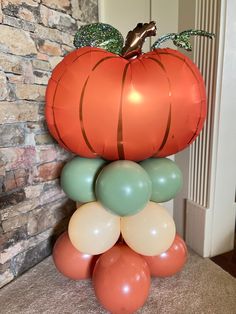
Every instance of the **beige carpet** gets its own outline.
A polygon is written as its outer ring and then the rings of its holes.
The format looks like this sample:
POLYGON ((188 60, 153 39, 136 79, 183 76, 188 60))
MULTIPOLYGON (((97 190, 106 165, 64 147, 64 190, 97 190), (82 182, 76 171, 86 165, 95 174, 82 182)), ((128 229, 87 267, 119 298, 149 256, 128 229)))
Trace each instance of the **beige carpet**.
MULTIPOLYGON (((236 314, 236 279, 231 276, 208 259, 204 259, 193 253, 191 253, 187 264, 182 272, 173 277, 166 279, 153 279, 150 294, 146 305, 136 313, 149 314, 189 314, 193 313, 200 314, 210 313, 215 314, 236 314)), ((96 301, 90 281, 75 282, 67 279, 57 272, 52 262, 51 256, 16 280, 0 290, 0 314, 31 314, 36 313, 65 314, 82 313, 80 314, 99 313, 106 313, 96 301)))

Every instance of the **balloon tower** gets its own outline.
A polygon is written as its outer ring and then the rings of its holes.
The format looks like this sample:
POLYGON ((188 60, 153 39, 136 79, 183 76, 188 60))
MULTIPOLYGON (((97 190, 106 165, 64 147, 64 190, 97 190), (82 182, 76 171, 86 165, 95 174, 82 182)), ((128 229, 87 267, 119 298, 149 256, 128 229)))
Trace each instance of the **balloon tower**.
POLYGON ((206 95, 203 79, 198 69, 190 59, 176 50, 159 47, 164 41, 171 39, 176 46, 191 50, 189 39, 191 35, 206 36, 212 38, 213 35, 201 30, 190 30, 177 34, 173 33, 161 37, 154 43, 150 52, 142 53, 142 45, 147 37, 156 35, 156 22, 140 23, 126 36, 125 45, 121 33, 109 24, 97 23, 82 26, 75 36, 74 43, 77 49, 66 55, 53 71, 47 88, 46 99, 46 121, 51 134, 63 148, 77 155, 64 166, 61 175, 61 187, 69 198, 80 204, 69 221, 68 232, 64 232, 56 241, 53 251, 54 264, 60 272, 67 277, 76 280, 92 278, 95 295, 104 308, 113 313, 133 313, 144 305, 149 293, 151 276, 164 277, 174 275, 182 269, 187 259, 187 248, 182 238, 176 233, 175 224, 171 216, 161 203, 173 199, 181 188, 183 179, 181 171, 174 161, 166 157, 184 149, 193 142, 202 129, 206 114, 206 95))

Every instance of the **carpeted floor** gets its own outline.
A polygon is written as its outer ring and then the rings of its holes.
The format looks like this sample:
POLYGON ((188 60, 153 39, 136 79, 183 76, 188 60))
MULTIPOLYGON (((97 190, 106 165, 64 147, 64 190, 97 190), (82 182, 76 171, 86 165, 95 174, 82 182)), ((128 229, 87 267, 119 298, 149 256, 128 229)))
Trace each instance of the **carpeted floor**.
MULTIPOLYGON (((191 252, 188 261, 183 271, 175 276, 167 279, 153 279, 149 297, 144 307, 137 312, 140 314, 189 314, 193 313, 200 314, 212 313, 213 314, 236 314, 236 279, 231 276, 215 264, 208 259, 204 259, 191 252)), ((57 272, 53 264, 51 256, 13 282, 0 290, 0 314, 31 314, 35 313, 40 314, 44 313, 57 314, 73 314, 106 313, 96 301, 90 281, 84 281, 76 282, 65 278, 57 272)))

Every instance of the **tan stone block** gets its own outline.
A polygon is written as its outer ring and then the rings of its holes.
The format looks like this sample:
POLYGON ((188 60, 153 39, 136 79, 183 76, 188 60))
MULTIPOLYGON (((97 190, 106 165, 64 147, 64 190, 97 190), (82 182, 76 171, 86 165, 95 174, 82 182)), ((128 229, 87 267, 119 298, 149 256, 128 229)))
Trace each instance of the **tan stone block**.
POLYGON ((8 74, 7 76, 9 84, 10 83, 16 84, 19 83, 24 83, 24 77, 25 76, 21 75, 8 74))
POLYGON ((27 21, 31 22, 35 22, 35 18, 33 13, 31 11, 24 7, 20 7, 19 9, 18 16, 20 18, 27 21))
POLYGON ((23 214, 3 221, 2 222, 2 227, 5 233, 6 232, 13 230, 22 226, 26 224, 28 220, 28 216, 27 214, 23 214))
POLYGON ((46 86, 37 85, 29 84, 16 84, 15 87, 15 93, 18 99, 32 100, 36 100, 41 101, 45 99, 46 86))
POLYGON ((36 147, 37 157, 37 161, 41 163, 45 163, 47 162, 54 161, 57 157, 57 150, 55 146, 56 145, 47 145, 45 146, 38 146, 36 147))
POLYGON ((51 73, 44 71, 38 70, 34 70, 33 75, 34 73, 34 82, 37 84, 43 85, 47 85, 48 83, 48 81, 51 75, 51 73))
POLYGON ((28 61, 19 56, 14 56, 6 53, 0 52, 0 65, 2 69, 6 72, 9 72, 17 74, 23 74, 23 66, 25 62, 30 62, 28 61))
POLYGON ((72 35, 54 28, 49 28, 42 25, 37 24, 35 30, 35 36, 38 38, 53 41, 51 42, 63 43, 72 47, 73 47, 73 42, 74 36, 72 35))
POLYGON ((29 102, 17 101, 19 102, 0 102, 0 123, 11 123, 16 122, 33 121, 37 121, 38 119, 38 110, 39 108, 37 104, 29 102))
POLYGON ((62 199, 60 199, 47 205, 35 210, 30 213, 29 219, 27 227, 28 233, 30 236, 38 234, 48 229, 49 228, 53 227, 63 220, 66 217, 71 216, 72 213, 75 209, 74 202, 71 201, 66 198, 62 199))
POLYGON ((59 56, 52 56, 50 57, 49 58, 49 62, 51 66, 52 69, 54 69, 58 63, 60 63, 63 59, 63 57, 59 56))
POLYGON ((43 5, 40 5, 40 10, 41 20, 44 25, 48 27, 55 28, 56 28, 62 31, 65 31, 70 33, 74 33, 77 29, 77 24, 74 18, 71 17, 68 13, 64 13, 57 11, 51 9, 43 5))
POLYGON ((40 52, 45 53, 49 55, 56 56, 60 56, 62 53, 61 49, 59 44, 52 42, 48 40, 41 40, 39 41, 38 42, 38 49, 40 52))
POLYGON ((4 22, 3 21, 3 14, 2 9, 0 4, 0 23, 4 22))
POLYGON ((31 237, 28 239, 20 241, 4 250, 1 252, 0 253, 0 264, 4 264, 5 263, 15 256, 24 251, 36 246, 41 242, 47 239, 53 234, 54 228, 49 228, 49 229, 33 237, 31 237))
POLYGON ((27 55, 36 54, 37 52, 34 41, 32 39, 28 33, 23 30, 10 27, 5 25, 1 25, 1 30, 0 43, 2 47, 2 48, 5 52, 9 52, 16 55, 27 55))
POLYGON ((50 9, 47 7, 43 5, 40 5, 40 12, 41 20, 44 26, 50 27, 54 26, 59 23, 61 13, 57 11, 50 9))
MULTIPOLYGON (((5 208, 2 210, 1 211, 1 216, 0 214, 2 221, 7 220, 14 217, 24 214, 34 209, 35 208, 39 205, 39 200, 36 198, 28 200, 19 203, 15 205, 5 208)), ((28 188, 30 188, 29 186, 28 188)))
POLYGON ((5 73, 2 71, 0 71, 0 100, 5 100, 7 97, 9 92, 7 84, 7 79, 5 73))
POLYGON ((56 9, 57 9, 67 12, 70 7, 70 0, 42 0, 42 3, 51 8, 56 9))
POLYGON ((14 169, 23 168, 28 169, 32 167, 36 162, 36 154, 35 147, 8 147, 6 148, 0 148, 0 152, 1 162, 0 168, 4 168, 5 171, 9 171, 14 169))
POLYGON ((53 202, 66 197, 66 196, 62 189, 61 189, 59 180, 57 178, 57 180, 46 182, 44 186, 44 189, 39 198, 39 201, 41 205, 45 205, 45 204, 53 202))
MULTIPOLYGON (((42 60, 40 60, 34 59, 32 62, 34 68, 37 69, 46 71, 50 71, 51 70, 51 66, 50 62, 46 62, 42 60)), ((60 58, 59 56, 58 58, 60 58)))
POLYGON ((4 181, 4 186, 3 184, 4 188, 5 192, 6 192, 13 189, 17 187, 17 185, 16 180, 15 180, 13 171, 9 171, 8 173, 7 171, 4 181))
POLYGON ((39 134, 35 136, 35 140, 37 145, 48 144, 54 143, 55 141, 51 135, 47 133, 45 134, 39 134))
POLYGON ((0 147, 3 147, 16 146, 24 144, 25 138, 25 130, 23 125, 22 124, 18 124, 12 123, 14 124, 5 124, 1 125, 0 130, 0 147))
POLYGON ((37 59, 45 61, 48 61, 49 58, 48 55, 38 52, 37 55, 37 59))
POLYGON ((0 52, 0 64, 2 69, 7 72, 11 72, 19 74, 23 73, 21 71, 21 67, 16 56, 12 56, 6 53, 0 52))
POLYGON ((15 5, 13 6, 21 5, 25 3, 29 6, 37 7, 38 5, 38 3, 33 0, 27 0, 27 3, 26 0, 2 0, 2 8, 4 8, 4 9, 8 6, 15 5))
POLYGON ((36 145, 35 140, 35 134, 33 133, 26 132, 25 135, 25 145, 28 146, 34 146, 36 145))
POLYGON ((14 245, 9 247, 10 248, 5 249, 1 252, 0 253, 0 264, 4 264, 5 263, 9 260, 14 256, 16 255, 25 249, 24 245, 23 247, 24 242, 22 241, 20 242, 19 242, 14 245))
POLYGON ((54 161, 56 162, 51 162, 43 164, 39 166, 38 167, 39 175, 39 179, 42 181, 46 181, 53 180, 59 177, 61 172, 62 166, 63 168, 64 163, 62 162, 54 161))
POLYGON ((15 170, 14 170, 6 172, 5 179, 4 177, 3 185, 5 192, 7 192, 16 188, 19 188, 25 186, 27 182, 28 176, 28 172, 24 169, 17 169, 15 170))
POLYGON ((32 63, 30 61, 26 61, 22 66, 23 69, 24 83, 29 84, 37 83, 35 81, 35 79, 33 71, 32 63))
POLYGON ((49 208, 41 208, 33 211, 29 217, 27 227, 28 234, 31 236, 38 234, 48 229, 49 228, 54 226, 55 222, 56 222, 52 212, 49 208))
MULTIPOLYGON (((32 200, 32 199, 36 198, 40 196, 43 190, 44 184, 45 183, 39 183, 41 184, 33 185, 29 186, 24 188, 25 193, 26 197, 26 198, 30 199, 31 202, 32 200)), ((35 202, 34 200, 33 202, 35 202)))
POLYGON ((77 0, 71 0, 71 1, 72 17, 76 19, 81 19, 82 13, 79 5, 79 1, 77 0))

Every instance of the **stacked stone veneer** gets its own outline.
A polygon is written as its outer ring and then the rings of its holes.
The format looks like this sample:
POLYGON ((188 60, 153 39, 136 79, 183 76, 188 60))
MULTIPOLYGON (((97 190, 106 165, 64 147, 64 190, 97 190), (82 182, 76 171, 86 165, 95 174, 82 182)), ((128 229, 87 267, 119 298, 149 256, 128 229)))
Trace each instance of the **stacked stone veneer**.
POLYGON ((97 0, 1 0, 0 15, 0 156, 0 288, 50 254, 54 236, 65 228, 69 217, 75 208, 75 204, 67 199, 60 188, 58 178, 63 164, 71 155, 59 147, 49 134, 45 123, 44 110, 44 104, 46 86, 52 70, 65 54, 74 49, 73 44, 73 35, 81 24, 95 22, 97 18, 97 0))

